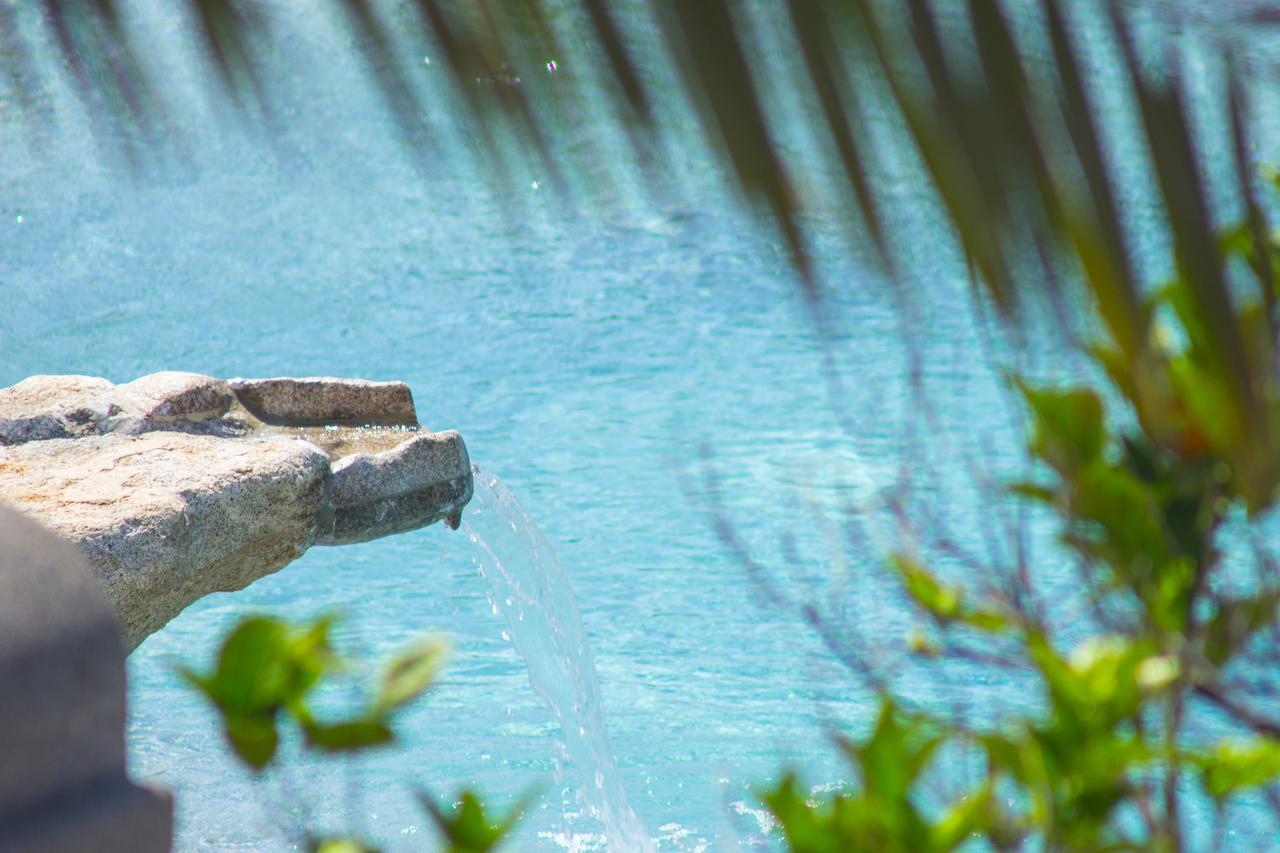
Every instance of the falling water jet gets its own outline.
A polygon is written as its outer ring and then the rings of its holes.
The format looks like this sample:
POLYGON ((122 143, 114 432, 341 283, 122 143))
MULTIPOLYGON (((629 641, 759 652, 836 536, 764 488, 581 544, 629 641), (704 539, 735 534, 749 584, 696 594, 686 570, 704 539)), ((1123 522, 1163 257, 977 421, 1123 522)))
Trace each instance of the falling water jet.
POLYGON ((506 617, 511 643, 525 661, 532 687, 551 707, 562 727, 564 750, 580 775, 582 796, 589 811, 602 822, 610 851, 653 851, 653 844, 630 806, 608 742, 597 675, 576 601, 563 568, 547 539, 500 479, 473 466, 475 493, 462 526, 480 551, 480 568, 489 585, 495 609, 506 617))

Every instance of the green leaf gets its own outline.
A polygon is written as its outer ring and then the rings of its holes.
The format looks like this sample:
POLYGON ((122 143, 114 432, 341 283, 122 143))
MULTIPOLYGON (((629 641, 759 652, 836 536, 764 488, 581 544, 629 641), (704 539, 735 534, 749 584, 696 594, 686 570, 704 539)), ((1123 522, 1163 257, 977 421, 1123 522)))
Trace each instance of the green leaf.
POLYGON ((1146 600, 1154 625, 1162 630, 1170 632, 1180 632, 1185 630, 1188 598, 1195 583, 1195 567, 1193 559, 1182 558, 1160 565, 1153 591, 1147 586, 1146 600))
POLYGON ((1079 388, 1062 390, 1048 389, 1035 389, 1019 381, 1019 386, 1034 414, 1034 434, 1031 447, 1035 454, 1061 473, 1083 467, 1099 458, 1105 442, 1104 412, 1101 400, 1093 390, 1079 388))
POLYGON ((1080 643, 1072 651, 1067 663, 1071 674, 1077 678, 1088 700, 1096 704, 1111 702, 1118 696, 1124 695, 1129 696, 1137 684, 1136 671, 1143 656, 1129 639, 1118 636, 1102 636, 1090 638, 1080 643))
POLYGON ((1150 488, 1126 469, 1098 462, 1074 471, 1071 480, 1074 492, 1071 508, 1077 521, 1094 522, 1098 528, 1078 530, 1084 541, 1092 544, 1095 552, 1088 556, 1101 556, 1127 580, 1140 579, 1168 561, 1168 547, 1162 526, 1159 505, 1150 488))
POLYGON ((1009 485, 1007 489, 1009 493, 1027 499, 1052 505, 1057 500, 1057 494, 1052 488, 1030 482, 1017 482, 1009 485))
POLYGON ((330 724, 310 722, 304 724, 304 731, 308 745, 326 751, 359 751, 391 742, 394 738, 393 732, 383 721, 376 719, 360 719, 330 724))
MULTIPOLYGON (((1146 696, 1166 689, 1180 677, 1181 669, 1175 656, 1157 654, 1152 642, 1116 635, 1094 636, 1079 643, 1064 661, 1041 635, 1033 633, 1028 636, 1028 649, 1032 659, 1044 678, 1059 718, 1066 723, 1109 736, 1113 727, 1137 714, 1146 696)), ((1073 730, 1071 737, 1080 737, 1082 732, 1073 730)), ((1080 753, 1084 746, 1078 745, 1072 748, 1080 753)))
POLYGON ((952 850, 964 843, 970 836, 986 827, 988 815, 992 808, 992 791, 989 784, 985 784, 962 796, 950 805, 939 820, 931 829, 932 841, 931 848, 938 850, 952 850))
POLYGON ((224 718, 225 733, 232 748, 240 758, 256 770, 262 770, 270 763, 276 752, 279 742, 275 713, 268 714, 246 715, 229 715, 224 718))
POLYGON ((414 699, 427 689, 437 676, 447 657, 449 647, 447 641, 442 638, 428 638, 399 654, 392 660, 383 675, 374 705, 374 713, 380 716, 414 699))
POLYGON ((1221 800, 1237 792, 1269 783, 1280 777, 1280 743, 1268 738, 1259 737, 1248 740, 1226 740, 1218 743, 1210 753, 1197 759, 1202 768, 1204 788, 1217 800, 1221 800))
POLYGON ((291 703, 305 695, 324 673, 336 668, 338 660, 329 647, 328 632, 333 619, 328 616, 298 630, 281 620, 265 616, 252 616, 241 620, 224 642, 214 672, 203 677, 187 670, 187 679, 198 687, 225 713, 252 714, 291 703))
POLYGON ((904 581, 908 594, 923 608, 931 614, 943 621, 951 621, 960 615, 963 592, 957 587, 943 584, 926 568, 914 558, 903 554, 895 554, 890 558, 893 566, 897 569, 904 581))
POLYGON ((1223 385, 1221 377, 1205 369, 1192 358, 1183 356, 1169 361, 1169 376, 1178 397, 1184 404, 1183 414, 1189 422, 1183 427, 1184 437, 1181 443, 1188 446, 1178 449, 1202 451, 1212 448, 1216 452, 1227 451, 1239 444, 1243 430, 1234 408, 1230 390, 1223 385))
POLYGON ((899 553, 891 556, 890 561, 902 577, 908 593, 915 602, 942 623, 959 622, 986 632, 1001 632, 1009 626, 1009 620, 1005 615, 994 610, 972 608, 964 602, 964 591, 961 587, 943 584, 926 568, 913 557, 899 553))
POLYGON ((299 700, 325 675, 342 668, 344 662, 333 652, 329 638, 330 630, 337 618, 332 615, 326 615, 301 628, 290 629, 286 638, 285 651, 291 664, 291 669, 284 693, 283 702, 288 703, 299 700))
POLYGON ((966 609, 961 616, 961 621, 968 626, 990 633, 997 633, 1005 631, 1010 625, 1009 619, 1002 613, 992 610, 966 609))
POLYGON ((417 793, 419 802, 431 817, 447 843, 447 850, 451 853, 485 853, 496 848, 506 836, 535 797, 534 791, 525 792, 504 816, 496 818, 487 814, 483 803, 479 796, 472 791, 463 789, 452 809, 444 809, 424 790, 417 793))
POLYGON ((875 729, 867 740, 857 743, 843 739, 838 741, 846 753, 860 768, 864 783, 869 794, 888 801, 900 801, 906 798, 911 787, 932 758, 934 752, 943 740, 940 729, 929 719, 904 713, 888 698, 883 700, 875 729))
POLYGON ((223 642, 213 673, 201 674, 186 668, 180 670, 184 678, 203 693, 221 713, 228 742, 239 757, 257 771, 266 767, 275 755, 279 740, 277 725, 279 712, 286 708, 305 724, 309 718, 302 699, 325 673, 339 664, 327 641, 332 618, 323 618, 298 630, 273 617, 251 616, 241 620, 223 642))
POLYGON ((761 800, 777 820, 783 831, 788 849, 794 853, 843 853, 842 840, 832 825, 831 817, 807 803, 804 790, 798 785, 795 773, 786 773, 774 789, 761 793, 761 800))
POLYGON ((223 644, 214 673, 204 679, 206 693, 225 714, 251 714, 275 707, 281 703, 289 676, 289 662, 285 650, 287 627, 281 620, 265 616, 253 616, 242 620, 223 644))

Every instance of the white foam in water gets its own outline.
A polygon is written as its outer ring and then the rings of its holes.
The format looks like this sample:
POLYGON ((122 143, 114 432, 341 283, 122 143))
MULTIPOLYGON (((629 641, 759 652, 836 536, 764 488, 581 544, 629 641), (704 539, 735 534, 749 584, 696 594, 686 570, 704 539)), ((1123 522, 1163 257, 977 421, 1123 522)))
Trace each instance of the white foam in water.
POLYGON ((480 551, 480 568, 490 587, 491 601, 507 622, 509 639, 526 664, 532 687, 548 702, 562 727, 564 751, 579 774, 584 805, 602 823, 610 852, 651 851, 655 848, 629 803, 609 746, 597 675, 575 598, 563 568, 549 542, 504 484, 495 476, 474 467, 475 493, 464 514, 464 529, 480 551))

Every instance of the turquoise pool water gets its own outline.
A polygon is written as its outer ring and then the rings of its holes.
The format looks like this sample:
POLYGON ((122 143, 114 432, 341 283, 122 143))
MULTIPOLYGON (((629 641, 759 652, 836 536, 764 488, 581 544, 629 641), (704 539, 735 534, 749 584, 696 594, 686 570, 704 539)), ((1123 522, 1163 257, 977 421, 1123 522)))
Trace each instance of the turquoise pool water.
MULTIPOLYGON (((1017 471, 1019 425, 998 391, 1007 351, 984 342, 950 241, 922 220, 916 262, 923 295, 910 318, 841 250, 834 215, 814 213, 831 251, 825 272, 842 286, 829 305, 839 333, 831 346, 848 398, 835 408, 822 380, 823 348, 779 249, 734 212, 705 163, 679 163, 684 199, 661 205, 614 199, 595 212, 571 210, 523 174, 504 200, 446 132, 423 181, 387 138, 389 126, 355 80, 301 61, 284 69, 294 129, 273 149, 211 118, 193 130, 190 164, 155 161, 138 177, 100 156, 69 107, 65 134, 37 155, 12 126, 0 133, 0 289, 0 386, 34 373, 87 373, 121 381, 172 368, 226 376, 328 375, 407 380, 427 426, 461 430, 474 460, 506 482, 561 556, 593 651, 614 758, 632 806, 659 850, 715 850, 776 844, 752 791, 792 764, 815 786, 846 778, 826 733, 865 725, 873 699, 790 609, 774 604, 716 534, 707 481, 716 480, 727 516, 778 587, 861 629, 888 667, 913 619, 878 562, 897 537, 877 498, 906 472, 962 543, 982 549, 1002 532, 972 481, 1017 471), (917 357, 929 410, 913 394, 911 353, 917 357), (862 522, 859 538, 846 536, 850 516, 862 522)), ((583 812, 575 768, 561 766, 562 736, 552 711, 532 688, 464 533, 437 527, 365 545, 317 550, 247 590, 198 602, 131 656, 128 743, 133 774, 176 791, 179 850, 289 850, 299 826, 357 829, 396 851, 431 847, 432 833, 410 793, 417 786, 441 795, 470 784, 506 804, 532 785, 542 791, 511 849, 601 849, 601 824, 583 812), (399 748, 342 764, 292 760, 287 772, 255 784, 231 759, 206 708, 174 676, 175 663, 204 663, 220 630, 250 609, 303 617, 339 610, 343 647, 373 661, 427 630, 452 634, 457 651, 438 688, 404 717, 399 748)), ((944 683, 904 666, 901 689, 934 708, 962 698, 979 718, 1021 686, 956 669, 944 683)), ((286 24, 285 53, 339 38, 322 27, 286 24)), ((1161 237, 1137 200, 1127 214, 1152 262, 1161 237)), ((1048 590, 1064 588, 1071 578, 1047 551, 1040 570, 1048 590)), ((1067 373, 1078 366, 1042 351, 1033 358, 1038 369, 1067 373)), ((906 180, 891 184, 895 203, 908 212, 918 191, 906 180)), ((1268 831, 1243 818, 1228 839, 1243 842, 1268 831)), ((432 120, 450 128, 445 106, 432 120)))

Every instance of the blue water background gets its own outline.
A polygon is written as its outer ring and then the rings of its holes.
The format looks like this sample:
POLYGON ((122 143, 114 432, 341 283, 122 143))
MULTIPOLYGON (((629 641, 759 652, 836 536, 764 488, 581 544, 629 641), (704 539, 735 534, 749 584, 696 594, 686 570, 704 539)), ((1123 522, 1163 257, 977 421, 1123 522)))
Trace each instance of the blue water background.
MULTIPOLYGON (((794 764, 812 785, 848 779, 827 738, 832 725, 859 732, 875 702, 792 611, 773 605, 716 535, 705 484, 717 480, 728 518, 780 588, 860 628, 889 667, 915 621, 879 561, 900 539, 879 498, 905 474, 963 544, 980 551, 1005 533, 973 480, 1001 480, 1022 471, 1021 424, 1001 391, 1014 352, 985 334, 951 238, 915 203, 927 199, 907 164, 885 162, 892 213, 918 240, 909 249, 919 289, 907 310, 848 253, 838 207, 814 208, 809 222, 823 244, 835 362, 847 397, 833 407, 812 316, 780 247, 725 196, 713 167, 693 155, 666 164, 680 192, 655 204, 626 187, 607 189, 596 209, 548 193, 543 173, 521 166, 501 193, 469 154, 475 139, 443 95, 429 116, 439 140, 423 173, 406 159, 333 28, 283 19, 280 68, 290 129, 274 147, 230 124, 216 102, 183 132, 190 159, 151 158, 138 175, 98 148, 64 90, 48 93, 64 129, 35 151, 13 122, 0 127, 0 386, 34 373, 85 373, 122 381, 169 368, 222 376, 331 375, 408 381, 424 425, 462 431, 474 460, 503 478, 554 543, 571 578, 593 646, 617 761, 637 812, 664 851, 776 844, 752 790, 794 764), (859 519, 866 538, 849 542, 844 523, 859 519)), ((438 527, 363 545, 312 551, 277 575, 195 604, 131 656, 128 740, 132 774, 177 792, 178 849, 287 849, 295 825, 363 831, 395 851, 431 846, 432 833, 409 793, 417 785, 440 795, 473 784, 503 804, 534 784, 542 796, 521 827, 517 849, 598 848, 598 824, 578 813, 576 776, 557 772, 555 723, 505 638, 465 537, 438 527), (226 751, 211 714, 173 673, 177 662, 204 663, 219 632, 250 609, 300 618, 339 610, 341 644, 373 661, 427 630, 451 633, 457 651, 437 689, 401 720, 402 744, 370 758, 317 765, 295 756, 287 773, 253 784, 226 751)), ((958 698, 978 720, 1023 687, 1017 678, 958 670, 941 680, 903 664, 899 687, 923 705, 944 710, 958 698)), ((1149 176, 1137 156, 1116 166, 1133 195, 1125 212, 1149 276, 1160 275, 1163 231, 1140 191, 1149 176)), ((1049 345, 1026 356, 1039 373, 1074 376, 1083 367, 1049 345)), ((184 31, 155 4, 139 4, 163 42, 180 51, 184 31)), ((1108 88, 1105 66, 1097 92, 1123 145, 1125 93, 1108 88)), ((1049 590, 1071 587, 1062 558, 1042 548, 1037 569, 1049 590)), ((674 100, 664 118, 673 137, 692 133, 691 117, 674 100)), ((1260 839, 1267 828, 1242 818, 1228 839, 1260 839)), ((800 180, 819 188, 833 179, 816 166, 800 180)), ((956 785, 976 768, 954 767, 956 785)), ((173 86, 196 91, 178 71, 173 86)))

